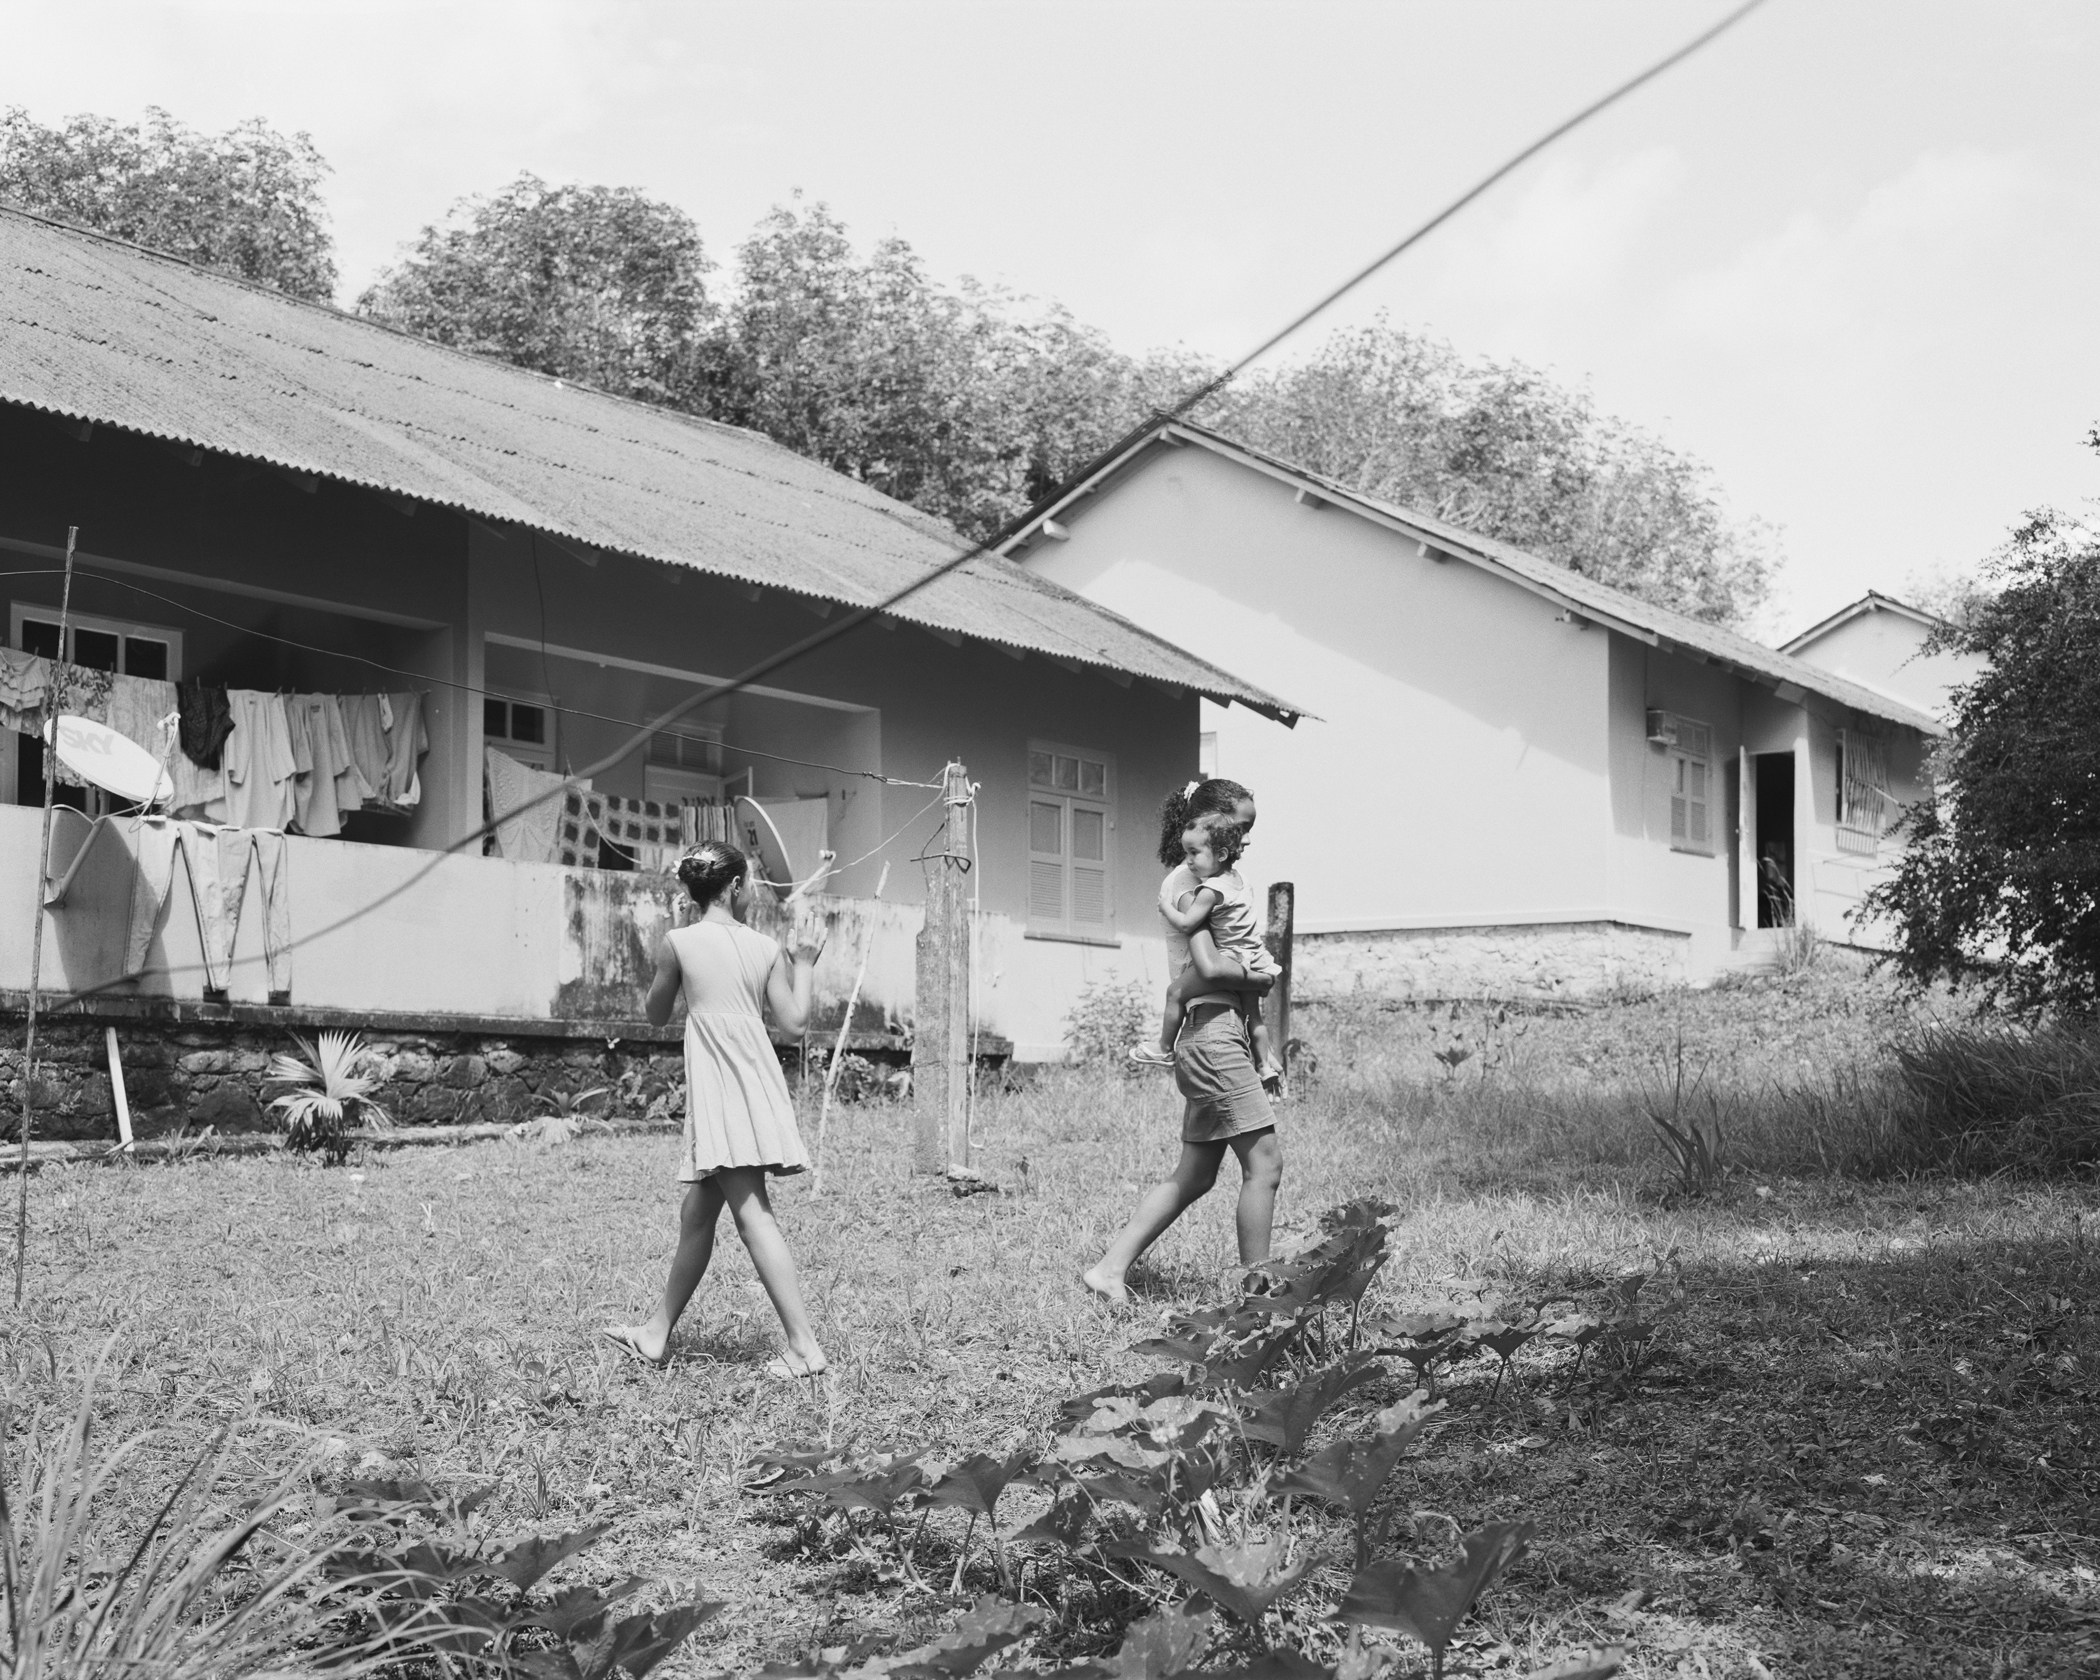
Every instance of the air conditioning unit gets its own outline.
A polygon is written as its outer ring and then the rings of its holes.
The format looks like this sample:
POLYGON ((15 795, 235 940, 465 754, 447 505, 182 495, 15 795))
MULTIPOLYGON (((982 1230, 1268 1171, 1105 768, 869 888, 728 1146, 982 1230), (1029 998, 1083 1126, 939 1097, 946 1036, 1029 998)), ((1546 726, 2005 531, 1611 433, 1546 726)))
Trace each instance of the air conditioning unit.
POLYGON ((1646 715, 1647 721, 1646 738, 1650 744, 1671 747, 1679 745, 1678 722, 1674 715, 1661 710, 1649 710, 1646 715))

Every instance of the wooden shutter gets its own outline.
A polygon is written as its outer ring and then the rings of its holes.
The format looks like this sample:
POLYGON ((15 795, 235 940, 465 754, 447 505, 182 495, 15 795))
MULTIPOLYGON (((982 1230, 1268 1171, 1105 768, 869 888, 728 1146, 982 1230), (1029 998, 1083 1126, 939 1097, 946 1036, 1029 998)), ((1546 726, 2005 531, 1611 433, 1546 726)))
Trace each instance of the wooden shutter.
POLYGON ((1709 854, 1713 851, 1711 727, 1670 715, 1668 735, 1673 741, 1668 754, 1670 769, 1670 837, 1673 847, 1709 854))
POLYGON ((1066 919, 1065 879, 1067 863, 1064 838, 1065 809, 1062 801, 1031 797, 1029 809, 1030 868, 1029 873, 1029 917, 1034 921, 1062 927, 1066 919))
POLYGON ((1071 918, 1075 931, 1104 931, 1112 921, 1108 890, 1107 813, 1102 808, 1075 802, 1069 807, 1071 863, 1071 918))

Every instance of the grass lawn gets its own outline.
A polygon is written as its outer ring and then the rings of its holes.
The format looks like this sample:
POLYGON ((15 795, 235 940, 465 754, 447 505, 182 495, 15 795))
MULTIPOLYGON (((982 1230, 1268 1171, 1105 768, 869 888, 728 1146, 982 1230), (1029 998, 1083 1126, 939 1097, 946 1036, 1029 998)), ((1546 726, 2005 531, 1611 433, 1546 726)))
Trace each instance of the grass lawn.
MULTIPOLYGON (((2064 1675, 2100 1673, 2100 1412, 2094 1407, 2100 1200, 2089 1181, 1864 1179, 1818 1170, 1834 1142, 1784 1133, 1781 1076, 1829 1090, 1896 1009, 1869 986, 1832 976, 1512 1025, 1463 1016, 1457 1027, 1503 1037, 1447 1087, 1428 1052, 1451 1040, 1448 1017, 1307 1014, 1321 1083, 1282 1113, 1287 1162, 1279 1250, 1311 1241, 1321 1209, 1366 1194, 1397 1204, 1393 1256, 1371 1299, 1384 1309, 1598 1288, 1672 1258, 1691 1294, 1639 1373, 1571 1372, 1568 1353, 1524 1352, 1491 1405, 1487 1369, 1462 1370, 1425 1452, 1400 1466, 1398 1547, 1437 1553, 1458 1525, 1529 1516, 1539 1539, 1464 1634, 1459 1655, 1476 1672, 1521 1674, 1574 1644, 1623 1640, 1633 1675, 2064 1675), (1737 1168, 1716 1194, 1673 1200, 1634 1098, 1683 1035, 1731 1130, 1737 1168)), ((831 1435, 958 1456, 1046 1440, 1061 1398, 1160 1367, 1128 1351, 1167 1307, 1217 1298, 1231 1284, 1231 1192, 1222 1188, 1163 1242, 1137 1278, 1142 1311, 1112 1316, 1074 1278, 1172 1156, 1176 1119, 1167 1083, 1057 1074, 980 1109, 983 1161, 1002 1191, 961 1199, 908 1173, 908 1113, 875 1104, 834 1113, 826 1196, 791 1181, 777 1199, 838 1382, 827 1400, 761 1375, 778 1327, 725 1220, 717 1262, 663 1372, 639 1370, 593 1335, 608 1318, 639 1318, 658 1290, 675 1231, 674 1141, 654 1135, 370 1153, 335 1171, 290 1158, 197 1159, 154 1168, 54 1167, 33 1178, 26 1306, 6 1321, 4 1373, 10 1411, 69 1399, 114 1334, 104 1407, 119 1430, 192 1408, 198 1421, 282 1419, 314 1433, 339 1471, 500 1488, 478 1519, 499 1532, 608 1520, 614 1532, 579 1568, 698 1582, 729 1605, 662 1673, 714 1674, 876 1632, 907 1646, 953 1619, 960 1602, 890 1582, 792 1509, 744 1491, 744 1461, 761 1444, 831 1435)), ((1038 1572, 1062 1620, 1018 1654, 1038 1667, 1114 1646, 1117 1603, 1099 1581, 1038 1572)), ((1320 1575, 1271 1633, 1310 1630, 1347 1584, 1346 1561, 1320 1575)), ((926 1577, 945 1587, 963 1519, 941 1512, 920 1544, 926 1577)), ((1399 1367, 1341 1408, 1344 1428, 1413 1385, 1399 1367)), ((980 1549, 963 1596, 992 1587, 980 1549)))

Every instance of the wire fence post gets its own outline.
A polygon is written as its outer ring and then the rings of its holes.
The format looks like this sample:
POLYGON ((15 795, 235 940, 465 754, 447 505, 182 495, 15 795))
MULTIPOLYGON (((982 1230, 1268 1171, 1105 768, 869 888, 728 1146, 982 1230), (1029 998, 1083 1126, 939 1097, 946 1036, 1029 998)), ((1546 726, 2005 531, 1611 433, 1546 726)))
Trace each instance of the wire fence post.
POLYGON ((52 661, 44 713, 50 726, 43 753, 43 799, 41 841, 35 863, 32 956, 22 1069, 22 1103, 17 1170, 19 1177, 13 1303, 19 1308, 24 1292, 29 1155, 36 1084, 35 1045, 41 974, 41 955, 54 800, 59 716, 70 684, 68 645, 70 598, 78 527, 68 527, 57 658, 52 661))
POLYGON ((914 1166, 923 1173, 970 1170, 969 1103, 970 967, 969 892, 965 879, 971 787, 963 764, 951 760, 943 774, 945 815, 942 850, 927 857, 924 921, 917 942, 912 1075, 914 1106, 914 1166))
POLYGON ((1291 1036, 1292 951, 1294 928, 1295 890, 1292 882, 1275 882, 1269 888, 1264 942, 1279 969, 1276 981, 1263 1003, 1263 1012, 1274 1053, 1284 1069, 1283 1093, 1289 1095, 1291 1059, 1291 1036))

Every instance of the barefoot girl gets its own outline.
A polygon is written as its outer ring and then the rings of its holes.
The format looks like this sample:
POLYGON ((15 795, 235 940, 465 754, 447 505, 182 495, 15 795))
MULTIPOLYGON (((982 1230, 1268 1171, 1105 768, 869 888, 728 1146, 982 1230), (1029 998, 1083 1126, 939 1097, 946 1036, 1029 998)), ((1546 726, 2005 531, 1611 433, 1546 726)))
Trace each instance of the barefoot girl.
POLYGON ((726 1204, 787 1335, 786 1352, 769 1367, 777 1376, 808 1377, 824 1371, 827 1362, 808 1322, 795 1267, 770 1207, 766 1175, 802 1172, 808 1165, 788 1089, 762 1015, 767 1003, 784 1031, 800 1033, 812 1001, 813 969, 821 945, 785 953, 776 941, 741 924, 751 889, 749 860, 734 846, 712 840, 692 849, 679 861, 678 876, 703 913, 696 922, 665 935, 646 1003, 650 1023, 664 1025, 682 992, 685 1006, 684 1051, 687 1099, 681 1180, 689 1185, 682 1208, 680 1239, 660 1306, 644 1324, 607 1326, 603 1334, 645 1363, 665 1363, 671 1331, 708 1268, 719 1215, 726 1204))
MULTIPOLYGON (((1115 1302, 1128 1301, 1127 1272, 1136 1259, 1189 1207, 1209 1191, 1228 1150, 1238 1158, 1243 1177, 1235 1218, 1241 1265, 1256 1265, 1269 1257, 1275 1195, 1283 1166, 1272 1114, 1242 1021, 1238 993, 1266 994, 1273 982, 1266 976, 1250 975, 1219 952, 1207 926, 1187 933, 1188 959, 1209 987, 1185 998, 1183 1028, 1173 1051, 1176 1084, 1185 1099, 1181 1156, 1171 1176, 1147 1192, 1133 1216, 1082 1280, 1089 1289, 1115 1302)), ((1199 784, 1168 801, 1169 821, 1196 815, 1228 815, 1243 831, 1254 822, 1253 796, 1235 783, 1213 781, 1199 784)), ((1178 898, 1197 884, 1183 864, 1168 877, 1161 896, 1178 898)))

